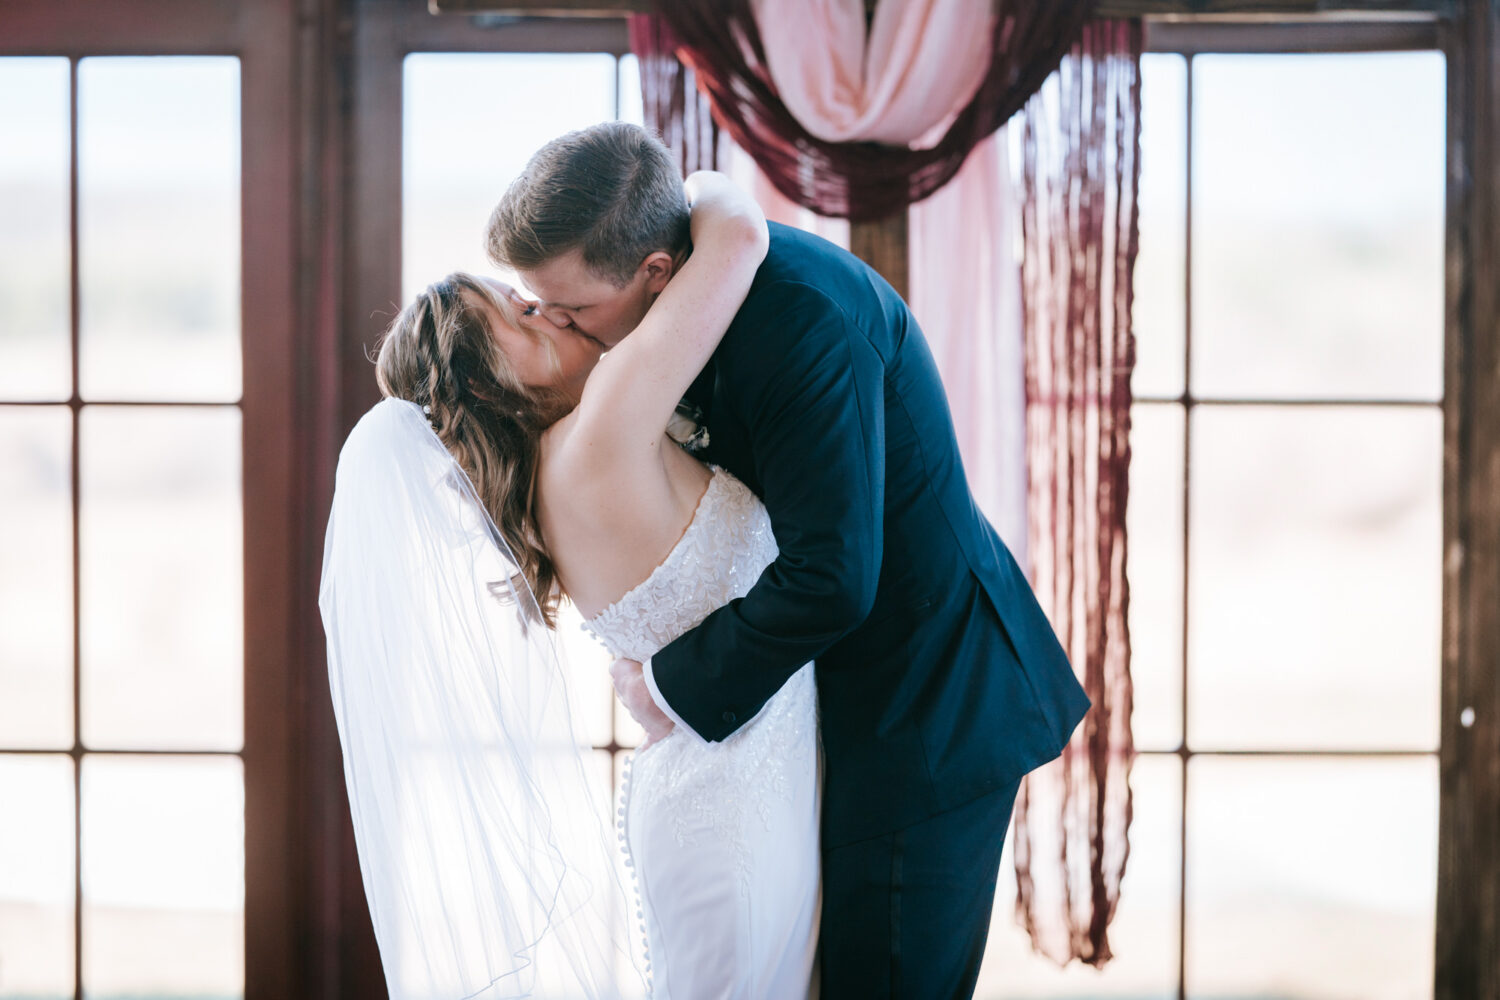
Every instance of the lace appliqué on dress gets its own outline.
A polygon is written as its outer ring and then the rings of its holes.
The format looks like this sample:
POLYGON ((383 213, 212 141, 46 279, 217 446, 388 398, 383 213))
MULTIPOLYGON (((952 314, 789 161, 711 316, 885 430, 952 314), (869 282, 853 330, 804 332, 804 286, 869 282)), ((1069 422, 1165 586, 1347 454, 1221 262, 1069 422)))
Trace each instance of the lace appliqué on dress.
MULTIPOLYGON (((785 801, 790 794, 786 761, 805 759, 817 737, 815 722, 805 708, 816 697, 810 665, 791 678, 766 704, 758 716, 724 741, 704 746, 685 733, 675 733, 635 758, 633 780, 621 790, 621 809, 627 808, 630 794, 643 795, 643 802, 674 817, 679 847, 693 846, 689 830, 707 828, 735 850, 742 892, 749 891, 749 854, 742 843, 748 814, 767 822, 774 801, 785 801), (723 795, 724 787, 738 788, 737 795, 723 795)), ((667 558, 643 582, 582 626, 616 656, 644 661, 720 607, 747 593, 778 553, 768 514, 751 491, 726 471, 713 466, 711 479, 686 531, 667 558)))
MULTIPOLYGON (((768 831, 773 804, 788 802, 792 793, 787 773, 788 761, 801 761, 811 753, 816 729, 804 707, 814 697, 812 668, 807 666, 787 682, 753 721, 722 742, 705 748, 691 743, 691 738, 679 733, 651 748, 635 763, 638 771, 649 766, 653 779, 635 792, 644 807, 665 811, 672 818, 678 846, 686 849, 696 845, 689 831, 709 829, 716 840, 732 848, 741 895, 748 895, 752 875, 745 835, 753 826, 746 817, 756 817, 760 829, 768 831), (726 796, 725 789, 737 790, 726 796)), ((622 805, 629 805, 622 788, 622 805)))
POLYGON ((730 600, 744 595, 778 554, 768 515, 748 488, 721 468, 711 467, 711 479, 688 527, 666 559, 643 581, 593 618, 583 622, 583 628, 601 642, 615 656, 644 661, 730 600))

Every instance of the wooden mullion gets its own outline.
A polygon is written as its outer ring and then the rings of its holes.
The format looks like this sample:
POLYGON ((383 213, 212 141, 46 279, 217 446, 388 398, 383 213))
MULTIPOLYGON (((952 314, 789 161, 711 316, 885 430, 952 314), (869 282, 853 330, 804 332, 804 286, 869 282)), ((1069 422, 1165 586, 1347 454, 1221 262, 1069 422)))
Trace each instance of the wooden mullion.
POLYGON ((1188 55, 1204 53, 1243 53, 1247 54, 1424 51, 1440 48, 1441 21, 1384 19, 1353 21, 1325 20, 1303 21, 1234 21, 1222 19, 1188 19, 1184 20, 1153 20, 1146 26, 1145 51, 1188 55))
POLYGON ((1210 17, 1249 19, 1299 17, 1324 17, 1328 18, 1406 16, 1441 18, 1451 16, 1456 6, 1455 0, 1098 0, 1092 15, 1098 18, 1177 18, 1210 17))
POLYGON ((904 209, 890 217, 870 222, 854 222, 850 224, 850 250, 881 274, 904 299, 909 297, 909 210, 904 209))
POLYGON ((621 56, 630 52, 628 26, 621 11, 598 18, 590 18, 564 12, 535 11, 518 17, 479 10, 465 13, 488 15, 483 17, 435 17, 415 3, 386 0, 365 0, 360 13, 361 22, 378 21, 385 24, 401 54, 426 51, 459 52, 602 52, 621 56))
POLYGON ((654 8, 653 0, 428 0, 428 8, 432 14, 462 14, 491 13, 503 16, 524 17, 595 17, 616 18, 635 13, 650 13, 654 8))
MULTIPOLYGON (((1457 0, 1099 0, 1094 9, 1094 16, 1113 18, 1215 16, 1253 17, 1380 15, 1410 15, 1446 17, 1456 12, 1457 0)), ((616 17, 649 12, 654 8, 652 0, 429 0, 429 9, 435 14, 465 14, 486 13, 516 17, 552 16, 557 17, 616 17)))
POLYGON ((303 798, 296 781, 303 748, 296 684, 305 666, 297 641, 305 627, 307 597, 296 576, 305 540, 297 528, 307 512, 298 476, 299 439, 304 423, 299 411, 297 354, 305 340, 297 312, 296 225, 299 189, 295 123, 299 98, 296 0, 263 0, 254 4, 237 4, 241 89, 241 327, 243 367, 242 426, 244 589, 244 651, 245 939, 245 1000, 302 996, 297 956, 309 927, 298 863, 305 849, 296 821, 303 798))
POLYGON ((242 5, 213 0, 111 0, 103 3, 92 0, 6 0, 0 10, 0 54, 11 55, 67 53, 79 56, 98 54, 106 55, 228 54, 236 50, 242 39, 242 5))
POLYGON ((1500 646, 1500 292, 1494 279, 1500 259, 1500 5, 1495 0, 1466 0, 1448 36, 1448 156, 1444 491, 1444 575, 1440 789, 1435 1000, 1500 996, 1500 668, 1494 658, 1500 646))

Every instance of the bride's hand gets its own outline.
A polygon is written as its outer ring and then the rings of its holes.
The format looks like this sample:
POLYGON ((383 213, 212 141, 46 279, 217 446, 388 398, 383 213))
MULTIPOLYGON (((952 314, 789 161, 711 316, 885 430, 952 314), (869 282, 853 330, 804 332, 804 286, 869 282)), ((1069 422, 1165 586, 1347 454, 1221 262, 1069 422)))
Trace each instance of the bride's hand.
POLYGON ((638 749, 642 750, 670 734, 675 724, 656 704, 645 681, 642 663, 627 659, 618 659, 610 666, 610 674, 618 697, 632 717, 645 729, 648 738, 638 749))
POLYGON ((723 174, 715 171, 696 171, 685 180, 684 189, 690 208, 690 241, 695 248, 707 241, 722 238, 737 250, 743 247, 743 252, 757 265, 764 259, 770 242, 764 213, 753 197, 723 174))

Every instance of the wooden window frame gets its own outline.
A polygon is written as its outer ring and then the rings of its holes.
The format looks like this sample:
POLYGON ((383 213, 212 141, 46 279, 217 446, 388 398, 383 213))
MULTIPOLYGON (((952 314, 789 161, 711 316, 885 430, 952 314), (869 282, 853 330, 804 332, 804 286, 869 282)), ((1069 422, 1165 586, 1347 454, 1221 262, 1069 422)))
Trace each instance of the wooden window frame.
MULTIPOLYGON (((592 0, 609 17, 567 25, 514 15, 581 7, 579 0, 485 5, 492 13, 481 19, 432 17, 413 0, 6 0, 0 55, 236 55, 241 61, 245 596, 246 1000, 384 996, 384 986, 353 847, 316 602, 324 529, 339 444, 375 395, 364 350, 400 296, 401 59, 413 51, 623 51, 625 0, 592 0)), ((1436 980, 1437 1000, 1500 996, 1500 671, 1500 433, 1500 113, 1500 3, 1467 0, 1100 0, 1099 15, 1145 16, 1158 39, 1195 20, 1207 31, 1221 18, 1298 19, 1304 37, 1348 30, 1347 17, 1428 21, 1448 59, 1448 170, 1444 425, 1444 595, 1436 980)))
MULTIPOLYGON (((296 260, 294 138, 283 125, 295 116, 292 86, 296 52, 290 3, 238 4, 197 0, 120 0, 107 4, 21 0, 7 5, 0 34, 0 55, 68 56, 73 61, 92 56, 231 55, 240 58, 242 159, 241 164, 242 243, 243 441, 245 743, 243 751, 246 814, 245 901, 247 996, 262 1000, 301 994, 293 984, 289 930, 295 923, 297 882, 285 876, 295 862, 292 755, 295 703, 293 684, 306 624, 307 548, 299 527, 296 457, 305 451, 297 388, 297 279, 294 267, 262 266, 262 260, 296 260)), ((75 983, 75 996, 82 996, 82 979, 75 983)))
POLYGON ((1194 60, 1197 56, 1227 54, 1259 55, 1429 51, 1443 51, 1437 22, 1376 20, 1321 23, 1176 21, 1147 23, 1146 52, 1182 56, 1185 75, 1183 115, 1186 190, 1182 192, 1184 255, 1183 265, 1183 391, 1175 395, 1135 395, 1133 405, 1177 409, 1182 415, 1180 607, 1180 733, 1177 747, 1139 750, 1141 757, 1177 758, 1179 787, 1176 998, 1187 1000, 1187 954, 1190 914, 1188 845, 1194 835, 1189 821, 1190 765, 1196 759, 1313 760, 1440 760, 1441 749, 1389 749, 1374 745, 1353 749, 1295 746, 1269 748, 1197 749, 1189 738, 1191 711, 1189 691, 1192 668, 1190 586, 1192 567, 1189 528, 1193 508, 1192 443, 1194 410, 1201 406, 1276 409, 1342 408, 1445 411, 1447 394, 1437 399, 1223 395, 1200 396, 1192 390, 1192 292, 1194 60))

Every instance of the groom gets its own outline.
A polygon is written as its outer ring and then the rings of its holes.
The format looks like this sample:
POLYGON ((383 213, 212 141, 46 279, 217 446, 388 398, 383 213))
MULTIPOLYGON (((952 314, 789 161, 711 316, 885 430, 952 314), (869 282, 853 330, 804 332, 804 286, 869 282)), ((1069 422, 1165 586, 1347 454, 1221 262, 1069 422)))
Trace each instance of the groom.
MULTIPOLYGON (((947 403, 932 356, 907 305, 876 272, 848 253, 816 237, 772 222, 769 254, 720 346, 689 392, 710 434, 704 459, 725 467, 764 499, 781 553, 752 589, 664 648, 645 665, 619 660, 612 671, 625 706, 655 738, 678 725, 704 741, 722 741, 746 723, 801 665, 815 659, 825 760, 822 825, 821 995, 824 999, 971 996, 986 940, 1003 841, 1021 776, 1058 755, 1090 705, 1024 576, 968 490, 947 403)), ((548 319, 612 346, 628 335, 650 306, 665 258, 668 275, 688 254, 688 209, 674 162, 661 143, 636 126, 613 121, 563 136, 539 151, 496 208, 488 225, 488 250, 496 263, 516 269, 548 319), (634 276, 621 285, 608 265, 625 245, 649 245, 634 276)))

